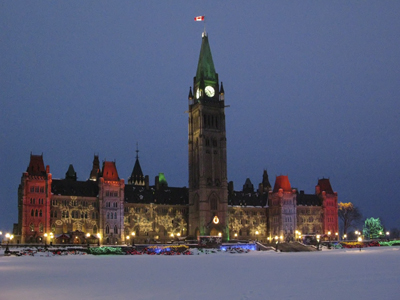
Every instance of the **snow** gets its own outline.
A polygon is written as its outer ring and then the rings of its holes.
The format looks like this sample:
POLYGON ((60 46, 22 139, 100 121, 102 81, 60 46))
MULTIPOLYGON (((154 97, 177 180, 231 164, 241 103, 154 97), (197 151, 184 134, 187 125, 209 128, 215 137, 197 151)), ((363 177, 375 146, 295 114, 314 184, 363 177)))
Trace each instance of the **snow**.
POLYGON ((0 253, 0 300, 27 299, 158 299, 319 299, 400 299, 400 247, 375 247, 361 250, 355 249, 327 250, 318 252, 296 253, 263 252, 253 251, 240 254, 223 253, 186 256, 149 256, 145 255, 127 256, 94 256, 90 255, 42 256, 5 257, 0 253))

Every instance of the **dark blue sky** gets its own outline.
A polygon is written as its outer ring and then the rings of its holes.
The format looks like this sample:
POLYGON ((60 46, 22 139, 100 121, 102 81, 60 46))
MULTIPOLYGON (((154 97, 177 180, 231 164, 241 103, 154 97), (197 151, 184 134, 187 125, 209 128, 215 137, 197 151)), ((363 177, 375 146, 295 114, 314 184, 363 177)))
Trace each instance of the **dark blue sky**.
POLYGON ((143 173, 150 175, 151 185, 158 172, 164 172, 170 186, 184 186, 188 185, 187 124, 188 92, 195 75, 201 42, 202 22, 194 22, 194 16, 206 15, 206 24, 215 66, 224 85, 227 105, 226 118, 228 150, 228 179, 234 181, 236 189, 240 189, 248 176, 256 187, 261 180, 263 169, 267 168, 273 185, 276 175, 287 174, 293 187, 312 193, 319 177, 328 177, 341 202, 350 201, 360 207, 365 217, 381 217, 387 227, 400 227, 399 171, 400 127, 400 1, 264 1, 176 1, 172 4, 165 1, 3 1, 0 5, 0 141, 0 230, 10 230, 17 217, 17 190, 21 175, 28 166, 30 153, 42 154, 54 178, 63 178, 71 162, 80 180, 86 180, 90 172, 94 153, 98 153, 101 160, 116 160, 119 176, 127 180, 133 168, 137 141, 143 173))

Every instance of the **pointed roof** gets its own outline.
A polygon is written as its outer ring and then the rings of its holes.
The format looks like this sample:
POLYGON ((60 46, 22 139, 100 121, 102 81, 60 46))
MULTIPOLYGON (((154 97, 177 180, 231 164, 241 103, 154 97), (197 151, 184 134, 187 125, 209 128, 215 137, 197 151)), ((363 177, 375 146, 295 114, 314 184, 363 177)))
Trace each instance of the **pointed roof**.
POLYGON ((291 187, 289 180, 287 175, 279 175, 281 176, 277 176, 276 179, 273 191, 275 193, 279 191, 279 189, 283 189, 283 191, 288 192, 292 190, 291 187))
POLYGON ((143 183, 144 185, 144 177, 139 161, 138 157, 136 157, 136 159, 134 167, 130 177, 128 181, 131 184, 143 183))
POLYGON ((76 181, 77 177, 76 173, 72 164, 70 164, 65 176, 65 179, 68 179, 76 181))
POLYGON ((243 192, 246 193, 250 193, 254 192, 254 187, 250 179, 248 178, 247 178, 244 185, 243 186, 243 192))
POLYGON ((208 36, 204 33, 203 34, 201 48, 200 53, 196 75, 196 81, 206 80, 213 81, 218 81, 218 77, 216 72, 215 69, 209 44, 208 40, 208 36))
POLYGON ((159 176, 158 177, 160 186, 168 187, 168 184, 166 179, 164 173, 159 173, 159 176))
POLYGON ((33 155, 31 154, 30 158, 30 162, 26 172, 30 175, 33 176, 46 176, 46 170, 44 165, 43 156, 44 155, 33 155))
POLYGON ((263 178, 262 183, 264 188, 266 188, 271 189, 271 185, 269 181, 267 170, 264 170, 263 174, 263 178))
POLYGON ((116 166, 115 162, 104 161, 103 164, 102 173, 102 177, 103 177, 105 181, 119 181, 120 179, 118 175, 116 166))
POLYGON ((89 179, 96 182, 98 174, 100 170, 99 156, 94 154, 93 165, 90 175, 89 179))
POLYGON ((331 186, 329 179, 323 178, 318 180, 318 185, 320 188, 321 193, 323 191, 324 191, 328 194, 334 194, 334 192, 331 186))

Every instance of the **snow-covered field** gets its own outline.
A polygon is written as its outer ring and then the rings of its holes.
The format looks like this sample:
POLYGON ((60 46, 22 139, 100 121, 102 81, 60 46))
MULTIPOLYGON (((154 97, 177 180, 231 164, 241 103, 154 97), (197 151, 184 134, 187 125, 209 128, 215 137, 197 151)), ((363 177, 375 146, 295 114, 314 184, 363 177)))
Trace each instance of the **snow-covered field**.
POLYGON ((6 257, 0 256, 0 300, 27 299, 173 299, 345 299, 400 299, 400 247, 377 247, 360 250, 354 249, 332 250, 318 252, 300 253, 252 252, 245 254, 219 254, 184 256, 105 256, 77 255, 46 257, 42 256, 6 257))

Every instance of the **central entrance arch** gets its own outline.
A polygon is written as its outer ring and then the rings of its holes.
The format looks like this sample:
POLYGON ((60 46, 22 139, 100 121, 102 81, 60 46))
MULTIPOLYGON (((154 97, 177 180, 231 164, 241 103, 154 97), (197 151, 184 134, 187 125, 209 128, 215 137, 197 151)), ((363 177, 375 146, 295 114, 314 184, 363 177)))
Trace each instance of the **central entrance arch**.
POLYGON ((216 228, 212 228, 210 232, 210 235, 213 236, 218 236, 218 230, 216 228))

